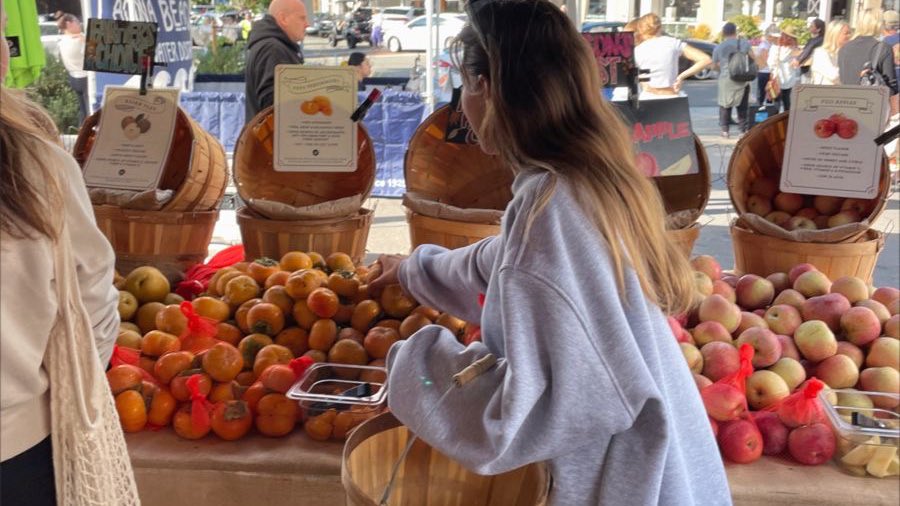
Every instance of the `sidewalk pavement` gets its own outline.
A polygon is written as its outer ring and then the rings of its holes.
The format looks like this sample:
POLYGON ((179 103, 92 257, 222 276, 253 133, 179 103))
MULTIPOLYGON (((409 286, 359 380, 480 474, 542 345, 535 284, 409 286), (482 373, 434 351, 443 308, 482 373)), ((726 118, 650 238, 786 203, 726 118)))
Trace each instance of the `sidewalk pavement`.
MULTIPOLYGON (((693 107, 691 111, 693 128, 706 150, 709 160, 712 183, 711 193, 705 212, 699 219, 702 229, 693 251, 694 255, 707 254, 717 258, 725 269, 733 267, 733 253, 729 229, 729 224, 736 216, 727 191, 726 174, 729 160, 738 138, 734 133, 730 139, 721 139, 718 124, 718 107, 693 107)), ((364 206, 373 209, 375 213, 368 239, 366 262, 372 262, 379 254, 409 253, 410 242, 404 209, 399 199, 370 198, 364 206)), ((884 211, 875 224, 875 228, 885 232, 885 246, 880 255, 874 275, 875 286, 900 286, 900 198, 894 190, 884 211)), ((235 220, 235 212, 222 210, 214 234, 211 254, 228 245, 241 243, 240 232, 235 220)))

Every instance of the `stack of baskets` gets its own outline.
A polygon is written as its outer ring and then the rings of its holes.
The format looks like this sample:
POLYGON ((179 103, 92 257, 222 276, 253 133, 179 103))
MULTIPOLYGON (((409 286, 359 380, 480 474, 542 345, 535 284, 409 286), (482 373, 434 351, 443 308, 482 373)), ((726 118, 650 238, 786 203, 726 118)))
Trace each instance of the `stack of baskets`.
POLYGON ((499 218, 512 197, 513 172, 495 157, 487 155, 476 145, 444 142, 445 133, 450 115, 450 106, 444 106, 433 113, 420 125, 410 140, 404 162, 405 181, 408 193, 405 199, 412 248, 425 244, 436 244, 452 249, 472 244, 486 237, 499 234, 500 230, 499 218), (456 213, 441 212, 455 208, 456 213), (417 200, 409 200, 412 195, 418 196, 417 200), (415 205, 417 201, 425 205, 415 205))
POLYGON ((665 206, 666 213, 670 216, 667 222, 667 236, 686 256, 690 257, 701 228, 697 221, 704 211, 709 199, 711 187, 709 161, 705 150, 698 137, 693 135, 697 155, 698 169, 696 173, 674 176, 655 177, 653 180, 656 185, 665 206), (670 219, 679 215, 683 219, 670 219))
MULTIPOLYGON (((224 149, 216 139, 179 108, 177 113, 172 143, 158 188, 172 191, 173 195, 160 210, 138 210, 109 205, 94 205, 94 212, 98 226, 110 242, 117 256, 116 266, 119 271, 125 273, 140 265, 155 265, 171 279, 176 280, 190 266, 204 261, 218 217, 218 208, 226 188, 227 168, 224 149)), ((80 129, 72 154, 83 168, 96 139, 101 110, 86 118, 80 129)))
MULTIPOLYGON (((768 235, 753 228, 747 218, 751 187, 755 181, 765 178, 777 184, 780 180, 788 123, 788 113, 782 113, 755 126, 737 144, 730 160, 727 177, 730 199, 739 217, 730 226, 735 259, 735 271, 741 274, 748 273, 766 276, 775 272, 785 272, 799 263, 811 263, 832 279, 844 276, 856 276, 871 283, 878 256, 884 245, 884 235, 875 229, 863 227, 855 233, 834 236, 832 242, 801 242, 768 235)), ((890 187, 890 176, 885 159, 881 171, 877 198, 869 206, 867 216, 861 216, 863 223, 872 224, 885 207, 890 187)), ((805 205, 809 206, 810 196, 805 196, 805 205)))
POLYGON ((259 205, 254 209, 254 202, 262 201, 293 207, 311 206, 359 196, 360 203, 371 194, 375 179, 375 153, 370 137, 362 124, 358 124, 358 169, 353 172, 276 172, 273 167, 274 112, 271 107, 262 111, 245 126, 240 135, 234 154, 233 171, 238 193, 246 205, 236 212, 247 260, 263 257, 280 258, 290 250, 313 251, 326 255, 337 252, 348 253, 357 264, 363 261, 367 239, 372 220, 372 211, 359 205, 340 216, 283 220, 269 218, 270 212, 259 205))

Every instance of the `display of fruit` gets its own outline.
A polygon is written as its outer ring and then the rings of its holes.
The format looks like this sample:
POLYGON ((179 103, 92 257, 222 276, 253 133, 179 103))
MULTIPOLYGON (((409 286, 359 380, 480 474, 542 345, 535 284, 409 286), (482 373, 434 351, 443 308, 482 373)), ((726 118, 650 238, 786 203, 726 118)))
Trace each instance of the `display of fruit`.
MULTIPOLYGON (((872 288, 863 280, 850 276, 832 280, 810 263, 798 265, 786 272, 763 277, 750 274, 737 277, 723 270, 710 256, 692 258, 694 273, 734 287, 736 297, 730 300, 718 292, 707 295, 692 314, 668 320, 701 392, 709 416, 718 422, 718 441, 725 457, 736 462, 747 461, 757 455, 756 434, 744 425, 731 422, 741 415, 745 401, 762 436, 761 453, 788 455, 799 463, 814 465, 832 459, 839 462, 843 459, 863 475, 884 476, 900 473, 894 454, 882 449, 875 460, 875 449, 859 449, 862 442, 844 442, 824 419, 811 420, 781 419, 762 412, 776 408, 787 398, 808 386, 810 377, 823 381, 825 389, 854 389, 893 395, 871 395, 874 399, 832 396, 843 406, 873 407, 900 420, 900 339, 897 332, 900 291, 891 287, 872 288), (753 372, 746 380, 746 394, 741 394, 731 386, 715 382, 735 373, 739 367, 738 348, 742 343, 754 347, 753 372)), ((813 204, 818 212, 837 212, 848 203, 845 199, 817 198, 813 204)), ((774 205, 793 209, 797 204, 784 197, 774 205)), ((755 187, 761 192, 771 190, 772 182, 755 187)))
POLYGON ((155 267, 141 266, 117 281, 121 284, 119 311, 122 320, 112 367, 107 374, 124 430, 131 432, 172 425, 177 435, 194 440, 212 433, 225 440, 235 440, 253 432, 272 437, 289 435, 299 424, 312 439, 342 439, 357 425, 382 411, 383 407, 354 406, 345 410, 305 408, 285 395, 312 363, 323 362, 343 365, 329 367, 335 379, 380 384, 386 380, 376 368, 361 372, 351 366, 384 367, 384 359, 393 343, 408 338, 425 325, 440 324, 454 333, 461 342, 479 339, 478 327, 410 299, 397 285, 387 287, 376 301, 368 296, 368 269, 354 265, 348 254, 336 253, 325 258, 317 253, 292 251, 277 261, 265 258, 221 268, 210 276, 207 291, 186 302, 171 293, 168 281, 155 267))

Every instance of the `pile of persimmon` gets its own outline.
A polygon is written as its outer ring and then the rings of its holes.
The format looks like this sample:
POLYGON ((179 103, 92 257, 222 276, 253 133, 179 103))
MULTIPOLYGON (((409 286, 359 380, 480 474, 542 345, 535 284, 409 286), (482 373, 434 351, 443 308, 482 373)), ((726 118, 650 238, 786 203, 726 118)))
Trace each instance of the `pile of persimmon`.
MULTIPOLYGON (((391 345, 433 322, 452 330, 462 340, 468 340, 475 329, 453 316, 419 304, 404 294, 399 285, 387 287, 376 301, 368 296, 368 268, 355 266, 348 254, 336 253, 324 258, 316 253, 292 251, 277 260, 263 258, 221 269, 211 278, 207 292, 189 302, 194 314, 204 319, 214 335, 193 334, 188 316, 178 304, 141 306, 133 323, 121 323, 118 347, 136 349, 134 365, 118 364, 107 372, 124 431, 133 432, 172 424, 177 435, 194 440, 212 432, 227 440, 239 439, 255 427, 260 434, 277 437, 289 434, 300 422, 313 439, 343 438, 354 427, 376 413, 358 406, 346 411, 305 412, 285 395, 308 364, 322 362, 360 366, 382 366, 391 345)), ((358 371, 334 367, 336 375, 345 379, 357 379, 358 371)), ((385 379, 367 371, 364 380, 379 384, 385 379)))

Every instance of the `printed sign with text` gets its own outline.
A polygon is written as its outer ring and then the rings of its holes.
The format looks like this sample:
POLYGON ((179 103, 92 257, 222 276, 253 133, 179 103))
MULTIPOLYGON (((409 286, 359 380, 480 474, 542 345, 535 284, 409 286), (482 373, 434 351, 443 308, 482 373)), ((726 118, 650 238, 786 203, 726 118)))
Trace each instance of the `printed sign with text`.
POLYGON ((150 89, 146 95, 140 95, 138 89, 122 87, 107 87, 104 93, 104 102, 94 143, 84 168, 84 175, 87 186, 131 190, 149 190, 157 187, 169 154, 174 133, 180 90, 173 88, 150 89))
POLYGON ((275 130, 273 167, 276 171, 291 172, 354 172, 357 167, 357 126, 350 118, 357 105, 357 80, 355 70, 351 67, 314 67, 298 65, 278 65, 275 72, 275 89, 274 110, 275 130))
POLYGON ((153 22, 140 22, 104 19, 89 19, 88 23, 85 46, 84 70, 136 75, 142 72, 141 59, 145 56, 154 57, 156 52, 157 36, 157 24, 153 22))
POLYGON ((627 80, 629 75, 635 67, 634 56, 634 37, 632 32, 602 32, 598 33, 581 33, 592 49, 599 67, 602 85, 606 88, 613 88, 627 85, 627 80))
POLYGON ((862 86, 825 86, 801 85, 795 89, 792 100, 795 105, 791 110, 781 174, 780 188, 782 192, 866 199, 876 198, 878 191, 883 149, 872 141, 883 130, 887 116, 888 92, 886 88, 862 86))
POLYGON ((637 166, 647 177, 667 176, 676 176, 699 173, 699 167, 692 129, 687 96, 668 99, 641 103, 639 109, 634 109, 629 102, 614 102, 625 120, 631 127, 633 139, 637 147, 637 166))
POLYGON ((449 116, 444 138, 445 142, 460 144, 477 144, 477 140, 474 132, 471 128, 463 111, 461 101, 462 87, 454 88, 449 108, 449 116))

